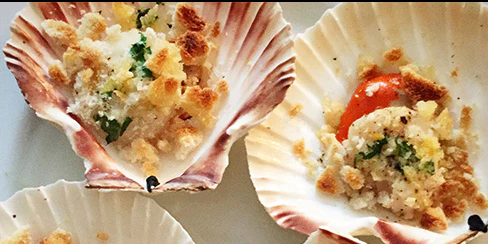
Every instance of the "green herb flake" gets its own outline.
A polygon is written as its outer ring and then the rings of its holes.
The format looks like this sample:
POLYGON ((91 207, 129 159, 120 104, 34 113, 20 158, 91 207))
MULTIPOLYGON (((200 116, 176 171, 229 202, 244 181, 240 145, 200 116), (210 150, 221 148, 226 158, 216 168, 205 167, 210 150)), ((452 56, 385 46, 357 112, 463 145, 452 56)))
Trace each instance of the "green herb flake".
POLYGON ((107 100, 107 99, 112 97, 113 93, 113 91, 107 91, 109 92, 104 92, 101 94, 101 98, 105 100, 107 100))
POLYGON ((140 33, 141 37, 140 41, 137 42, 133 44, 130 50, 130 54, 135 61, 135 65, 128 70, 131 72, 136 73, 144 78, 154 78, 151 70, 145 66, 143 65, 146 61, 145 54, 152 54, 150 47, 146 47, 146 40, 147 40, 146 36, 142 33, 140 33))
POLYGON ((153 78, 153 75, 151 70, 145 66, 142 66, 141 69, 142 77, 145 78, 153 78))
POLYGON ((389 139, 388 135, 385 134, 384 138, 374 141, 372 145, 367 145, 369 151, 368 153, 364 152, 359 152, 359 153, 355 155, 354 162, 355 165, 357 161, 357 160, 364 159, 362 160, 367 160, 372 158, 375 156, 380 154, 384 145, 388 144, 388 139, 389 139))
POLYGON ((120 136, 122 136, 123 135, 127 128, 133 120, 131 119, 133 118, 127 117, 122 125, 120 132, 120 136))
POLYGON ((137 42, 133 44, 130 50, 130 54, 132 57, 136 62, 137 63, 144 63, 145 61, 145 56, 144 56, 146 52, 145 50, 146 46, 146 36, 142 33, 140 33, 141 37, 140 41, 137 42))
POLYGON ((424 171, 429 174, 432 175, 435 173, 435 166, 433 161, 430 161, 426 162, 423 166, 423 171, 424 171))
POLYGON ((122 125, 122 127, 116 119, 109 120, 107 116, 105 115, 101 116, 97 114, 92 118, 98 123, 99 123, 102 130, 107 133, 107 135, 105 139, 108 145, 109 144, 117 140, 121 136, 122 136, 125 131, 129 125, 132 121, 132 119, 128 117, 127 117, 122 125))
POLYGON ((404 172, 403 168, 407 166, 408 166, 415 168, 418 172, 419 170, 420 159, 416 156, 416 152, 413 146, 414 145, 409 144, 407 141, 403 140, 399 142, 400 137, 398 135, 395 139, 396 149, 397 155, 395 159, 396 160, 393 160, 395 168, 395 169, 399 170, 403 175, 405 173, 404 172))
POLYGON ((142 10, 137 10, 137 13, 136 26, 138 29, 142 28, 142 24, 141 19, 143 17, 149 12, 150 8, 144 10, 140 11, 142 10))

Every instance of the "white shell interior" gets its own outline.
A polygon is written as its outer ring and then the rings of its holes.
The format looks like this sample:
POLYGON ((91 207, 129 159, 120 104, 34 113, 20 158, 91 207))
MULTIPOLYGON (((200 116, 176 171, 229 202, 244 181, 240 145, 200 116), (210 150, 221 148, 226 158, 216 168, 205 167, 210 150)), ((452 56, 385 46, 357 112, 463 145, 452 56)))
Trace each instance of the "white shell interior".
MULTIPOLYGON (((253 96, 264 88, 277 87, 277 93, 284 94, 284 90, 278 90, 294 79, 293 62, 294 54, 290 48, 292 44, 290 24, 283 19, 280 5, 276 3, 201 3, 191 3, 202 17, 210 24, 220 22, 220 34, 216 41, 219 50, 212 54, 215 61, 211 77, 212 81, 217 82, 223 79, 228 83, 229 92, 213 113, 217 118, 215 126, 204 133, 203 143, 184 160, 177 160, 173 157, 161 157, 162 164, 157 176, 161 185, 180 176, 191 167, 200 163, 205 163, 203 172, 213 176, 213 185, 208 184, 204 187, 213 189, 220 181, 223 171, 228 163, 228 153, 233 142, 262 120, 278 102, 270 98, 252 108, 253 96), (223 133, 229 135, 228 140, 219 140, 223 133), (216 152, 215 147, 222 147, 222 151, 216 152)), ((146 178, 139 165, 131 164, 122 158, 111 144, 105 147, 111 159, 101 159, 96 162, 84 161, 88 172, 96 164, 105 164, 104 168, 119 172, 137 183, 143 189, 146 185, 146 178)), ((62 50, 58 49, 51 52, 50 47, 39 45, 27 45, 19 36, 14 34, 10 42, 40 63, 46 74, 49 62, 60 57, 62 50)), ((43 106, 43 111, 37 111, 37 115, 60 126, 72 142, 76 132, 81 131, 81 126, 69 116, 57 108, 51 108, 43 106)), ((41 23, 45 19, 37 4, 31 3, 18 14, 30 26, 42 31, 41 23)), ((111 3, 100 3, 92 2, 87 4, 89 9, 96 12, 101 11, 103 16, 109 18, 109 26, 114 23, 111 3)), ((78 25, 78 20, 76 16, 68 14, 70 10, 69 3, 59 5, 68 22, 72 25, 78 25)), ((125 187, 127 182, 105 181, 107 182, 88 182, 92 185, 108 187, 125 187)), ((175 2, 159 6, 159 15, 168 18, 169 14, 175 7, 175 2)), ((7 62, 18 64, 18 60, 7 58, 7 62)), ((155 3, 133 3, 140 6, 152 5, 155 3)), ((28 28, 20 26, 21 32, 28 28)), ((205 178, 199 174, 194 178, 205 178)), ((97 156, 103 156, 100 149, 97 156)), ((67 98, 71 94, 65 94, 67 98)))
POLYGON ((32 239, 36 244, 59 227, 72 234, 73 243, 155 243, 168 244, 173 243, 190 244, 194 243, 189 235, 184 229, 170 214, 151 199, 134 192, 106 192, 85 188, 86 182, 68 182, 61 180, 53 184, 38 188, 27 188, 17 193, 5 202, 0 202, 0 239, 10 236, 15 232, 29 227, 32 239), (109 239, 103 242, 96 237, 99 232, 107 233, 109 239))
MULTIPOLYGON (((356 211, 349 207, 344 198, 334 199, 317 191, 313 181, 307 175, 307 168, 292 154, 292 146, 297 140, 304 139, 307 149, 313 152, 311 157, 319 158, 322 153, 315 133, 324 123, 321 104, 325 95, 346 105, 357 85, 356 76, 356 64, 360 54, 373 57, 377 64, 381 64, 384 52, 394 47, 402 48, 406 57, 420 67, 433 67, 438 82, 447 87, 453 99, 449 108, 455 124, 459 119, 461 107, 466 104, 473 107, 473 130, 478 136, 478 141, 471 144, 470 163, 475 169, 475 174, 480 180, 481 192, 488 197, 488 160, 488 151, 483 149, 488 141, 488 132, 484 125, 488 119, 488 114, 485 107, 488 103, 488 44, 488 9, 480 3, 344 3, 326 12, 318 22, 295 40, 297 79, 288 92, 284 102, 259 126, 250 131, 246 141, 246 145, 251 176, 261 202, 280 225, 289 228, 298 228, 286 224, 290 219, 276 217, 277 213, 269 210, 282 206, 317 224, 344 233, 357 235, 375 232, 372 228, 378 217, 385 218, 384 214, 367 211, 356 211), (290 117, 288 113, 298 103, 305 107, 296 117, 290 117), (457 70, 458 77, 451 77, 452 70, 457 70)), ((432 239, 447 240, 467 231, 467 218, 472 212, 468 211, 463 219, 449 224, 449 229, 442 236, 422 230, 422 235, 431 235, 432 239)), ((488 212, 478 212, 486 221, 488 212)), ((488 242, 487 234, 481 238, 488 242)), ((413 233, 420 234, 417 228, 413 233)))

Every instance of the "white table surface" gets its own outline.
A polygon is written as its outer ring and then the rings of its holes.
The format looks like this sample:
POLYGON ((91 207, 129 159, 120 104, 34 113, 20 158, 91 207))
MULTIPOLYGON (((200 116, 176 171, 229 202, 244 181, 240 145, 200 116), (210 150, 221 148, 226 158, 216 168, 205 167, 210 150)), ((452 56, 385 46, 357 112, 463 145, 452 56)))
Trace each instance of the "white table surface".
MULTIPOLYGON (((234 144, 230 153, 230 164, 226 171, 222 182, 216 190, 195 194, 183 193, 166 193, 151 196, 159 204, 170 212, 184 227, 198 244, 215 243, 253 243, 280 244, 284 243, 297 244, 305 242, 306 236, 296 232, 279 227, 266 212, 258 200, 249 176, 244 143, 242 138, 234 144)), ((51 124, 37 117, 33 111, 26 104, 13 76, 6 66, 2 51, 0 68, 0 201, 4 201, 16 192, 26 187, 35 187, 53 183, 60 179, 75 181, 83 180, 84 168, 81 158, 74 153, 65 135, 51 124)), ((294 34, 301 33, 314 24, 328 8, 333 7, 336 3, 282 3, 285 18, 292 24, 294 34)), ((9 25, 15 14, 24 7, 27 3, 0 3, 0 41, 2 48, 10 36, 9 25)), ((371 239, 362 239, 372 243, 371 239)))

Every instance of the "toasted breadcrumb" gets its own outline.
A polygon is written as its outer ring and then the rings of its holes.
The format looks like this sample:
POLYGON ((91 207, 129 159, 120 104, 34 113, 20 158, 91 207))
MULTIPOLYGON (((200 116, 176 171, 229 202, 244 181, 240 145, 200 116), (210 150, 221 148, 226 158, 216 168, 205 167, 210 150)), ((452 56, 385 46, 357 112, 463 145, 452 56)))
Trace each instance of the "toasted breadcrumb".
POLYGON ((206 25, 206 23, 197 13, 196 9, 192 6, 188 4, 184 3, 179 3, 176 10, 176 20, 180 22, 187 30, 199 32, 199 31, 203 31, 206 25))
POLYGON ((58 228, 48 237, 44 239, 39 243, 42 244, 70 244, 72 243, 71 234, 68 232, 59 228, 58 228))
POLYGON ((443 212, 439 207, 435 208, 428 208, 422 216, 420 222, 422 227, 433 231, 442 231, 447 229, 447 221, 446 217, 443 212))
POLYGON ((295 156, 300 159, 306 159, 311 153, 312 152, 306 149, 304 139, 302 139, 297 141, 296 141, 293 146, 293 148, 292 150, 295 156))
POLYGON ((101 36, 105 31, 107 26, 106 21, 104 17, 97 13, 86 13, 81 20, 81 24, 78 29, 77 32, 79 38, 81 39, 85 38, 89 38, 93 40, 98 40, 102 37, 101 36))
POLYGON ((218 83, 216 90, 221 96, 228 93, 229 91, 228 83, 224 80, 222 80, 222 81, 218 83))
POLYGON ((63 66, 61 62, 59 60, 55 60, 54 62, 50 64, 48 71, 49 74, 53 80, 61 84, 65 84, 65 85, 70 83, 70 80, 67 75, 66 71, 63 66))
POLYGON ((463 106, 462 111, 461 109, 460 127, 462 129, 468 131, 470 130, 472 117, 471 118, 472 108, 469 106, 463 106))
POLYGON ((164 76, 160 76, 160 77, 153 81, 153 83, 151 84, 148 96, 149 101, 154 105, 160 107, 169 107, 178 105, 181 95, 181 81, 178 80, 172 77, 168 78, 164 76))
POLYGON ((112 7, 115 18, 117 22, 122 28, 122 30, 126 31, 131 29, 136 28, 136 18, 137 20, 136 9, 133 7, 128 5, 121 2, 114 2, 113 4, 112 2, 112 7))
POLYGON ((194 117, 199 121, 206 126, 210 126, 213 122, 212 122, 214 117, 211 113, 212 110, 219 98, 219 94, 215 92, 208 88, 203 88, 203 89, 198 86, 191 86, 193 87, 188 87, 183 95, 181 102, 181 107, 187 112, 194 117))
POLYGON ((183 71, 183 64, 180 62, 182 59, 180 55, 180 51, 176 45, 164 40, 161 41, 162 47, 160 50, 157 50, 150 56, 145 65, 156 75, 159 76, 163 75, 166 76, 172 76, 177 79, 186 80, 186 75, 183 71))
POLYGON ((109 240, 109 235, 103 232, 98 232, 97 235, 96 235, 99 240, 105 241, 109 240))
POLYGON ((17 231, 10 236, 0 240, 0 244, 30 244, 32 240, 28 228, 26 228, 17 231))
POLYGON ((176 44, 180 48, 180 52, 183 62, 187 65, 191 65, 202 64, 209 52, 209 47, 206 38, 201 34, 197 32, 187 32, 179 37, 178 38, 176 44))
POLYGON ((336 167, 327 166, 323 172, 320 175, 316 181, 316 187, 320 190, 327 193, 332 194, 332 195, 340 193, 342 190, 342 186, 341 188, 340 182, 337 178, 338 171, 336 167))
POLYGON ((432 81, 425 78, 418 74, 416 70, 410 66, 402 66, 398 69, 400 69, 404 85, 404 89, 407 96, 415 103, 418 101, 424 101, 433 100, 438 101, 449 95, 447 89, 443 86, 439 85, 432 81))
POLYGON ((403 56, 403 52, 401 48, 393 48, 385 52, 383 56, 386 61, 392 62, 397 61, 403 56))
POLYGON ((291 117, 293 117, 297 115, 303 108, 303 105, 301 104, 295 104, 297 105, 293 106, 293 108, 288 112, 291 117))
POLYGON ((349 166, 344 166, 340 171, 340 173, 346 183, 352 188, 356 190, 360 189, 363 187, 364 183, 364 177, 361 173, 360 170, 353 168, 349 166))
POLYGON ((220 33, 220 23, 218 20, 213 26, 212 28, 211 35, 213 37, 218 37, 220 33))
POLYGON ((459 67, 456 67, 455 69, 451 71, 450 76, 453 77, 458 77, 458 75, 459 67))
POLYGON ((53 39, 56 44, 64 47, 68 47, 74 45, 76 45, 78 41, 78 37, 75 28, 65 22, 56 20, 49 20, 42 21, 42 26, 47 35, 53 39))
POLYGON ((381 73, 379 69, 379 66, 375 63, 371 57, 360 55, 358 59, 357 68, 356 66, 358 80, 367 80, 380 75, 381 73))

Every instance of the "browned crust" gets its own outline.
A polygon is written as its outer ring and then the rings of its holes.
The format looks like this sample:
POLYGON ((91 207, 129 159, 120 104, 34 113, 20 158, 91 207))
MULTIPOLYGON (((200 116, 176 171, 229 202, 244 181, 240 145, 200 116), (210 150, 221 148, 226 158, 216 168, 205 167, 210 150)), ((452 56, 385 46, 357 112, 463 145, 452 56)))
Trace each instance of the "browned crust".
POLYGON ((291 117, 293 117, 297 115, 303 108, 303 105, 301 104, 296 104, 296 105, 292 107, 292 109, 288 112, 291 117))
POLYGON ((61 64, 59 63, 54 63, 49 66, 48 72, 51 77, 55 81, 61 84, 65 84, 65 85, 70 83, 70 81, 65 70, 61 64))
POLYGON ((310 151, 306 149, 304 140, 302 139, 297 141, 293 144, 292 151, 295 156, 301 159, 306 159, 311 153, 310 151))
POLYGON ((191 31, 195 31, 198 32, 203 31, 206 25, 206 21, 203 20, 198 14, 195 8, 189 4, 183 3, 184 4, 179 4, 176 10, 176 19, 187 29, 191 31))
POLYGON ((97 232, 97 236, 96 234, 97 239, 104 241, 110 240, 109 239, 109 235, 104 232, 97 232))
POLYGON ((381 72, 378 65, 373 63, 371 63, 360 67, 358 70, 358 79, 361 80, 367 80, 375 77, 380 75, 381 73, 381 72))
POLYGON ((184 63, 189 64, 193 63, 198 58, 206 55, 209 51, 209 47, 206 38, 201 34, 197 32, 186 32, 186 33, 177 38, 176 44, 180 49, 180 54, 184 63))
POLYGON ((57 229, 49 236, 43 239, 39 244, 70 244, 72 243, 71 234, 63 230, 59 229, 57 229))
POLYGON ((227 94, 229 91, 228 83, 224 80, 222 80, 222 81, 218 83, 216 90, 219 94, 224 95, 222 94, 227 94))
POLYGON ((178 138, 184 137, 187 136, 194 136, 198 134, 199 134, 199 132, 198 128, 192 126, 188 126, 186 127, 178 128, 176 132, 178 138))
POLYGON ((447 220, 442 209, 440 208, 428 208, 422 215, 420 222, 421 226, 426 229, 433 231, 443 231, 447 229, 447 220))
POLYGON ((460 128, 468 131, 469 130, 470 130, 472 118, 471 114, 472 112, 472 108, 469 106, 463 106, 462 110, 461 111, 460 124, 460 128))
POLYGON ((384 55, 383 55, 385 60, 391 62, 397 61, 403 56, 403 52, 401 48, 392 48, 384 53, 384 55))
POLYGON ((194 86, 187 88, 187 89, 185 93, 189 100, 193 102, 194 104, 198 104, 200 107, 208 111, 212 109, 215 104, 218 100, 219 96, 216 92, 212 91, 210 88, 206 88, 202 89, 198 86, 194 86))
POLYGON ((79 26, 78 34, 81 31, 85 32, 84 34, 89 38, 93 40, 98 40, 105 31, 107 27, 106 22, 104 17, 99 14, 94 13, 90 13, 85 15, 82 19, 82 23, 80 27, 79 26))
POLYGON ((331 194, 335 194, 339 193, 342 189, 342 188, 338 179, 337 178, 338 171, 334 168, 336 167, 327 166, 320 176, 317 178, 316 183, 316 187, 321 191, 331 194))
POLYGON ((404 86, 404 90, 409 99, 415 103, 418 101, 424 101, 433 100, 437 101, 442 99, 448 96, 448 92, 445 87, 437 84, 436 83, 421 76, 417 73, 410 67, 401 68, 402 79, 404 86))
POLYGON ((158 70, 162 66, 169 54, 169 52, 168 48, 163 48, 154 55, 146 64, 147 67, 152 70, 158 70))
POLYGON ((55 40, 55 42, 61 45, 64 45, 65 47, 77 44, 78 40, 78 35, 77 37, 76 29, 67 23, 62 21, 54 20, 46 20, 43 24, 47 27, 43 29, 51 38, 55 40))
POLYGON ((211 37, 215 37, 214 38, 219 36, 220 32, 220 23, 218 20, 213 26, 211 32, 211 37))
POLYGON ((32 238, 30 234, 30 230, 28 228, 21 230, 17 231, 11 236, 1 239, 0 238, 0 243, 9 244, 28 244, 32 243, 32 238))

